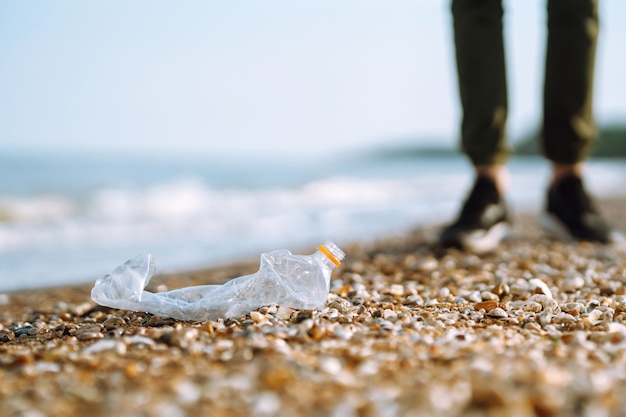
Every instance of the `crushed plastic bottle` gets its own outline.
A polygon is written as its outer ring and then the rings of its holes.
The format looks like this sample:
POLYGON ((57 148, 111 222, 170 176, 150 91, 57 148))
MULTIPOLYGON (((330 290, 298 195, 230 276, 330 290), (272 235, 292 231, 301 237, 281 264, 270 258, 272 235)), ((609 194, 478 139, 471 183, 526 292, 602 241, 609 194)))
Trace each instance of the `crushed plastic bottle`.
POLYGON ((103 276, 97 280, 91 294, 92 299, 97 303, 104 306, 134 311, 141 311, 183 320, 204 321, 237 317, 263 306, 278 305, 298 309, 314 310, 323 308, 329 292, 331 274, 334 267, 339 266, 346 254, 331 241, 319 246, 317 251, 311 255, 294 255, 289 250, 283 249, 261 254, 259 272, 233 279, 221 285, 207 285, 190 287, 159 293, 152 293, 144 290, 156 270, 152 255, 140 255, 115 268, 111 274, 103 276))

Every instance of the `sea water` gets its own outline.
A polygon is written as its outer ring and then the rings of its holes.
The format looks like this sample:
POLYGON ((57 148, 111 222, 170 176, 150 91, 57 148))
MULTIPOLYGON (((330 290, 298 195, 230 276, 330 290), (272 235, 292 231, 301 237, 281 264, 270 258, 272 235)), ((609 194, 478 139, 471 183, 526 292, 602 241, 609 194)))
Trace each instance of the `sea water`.
MULTIPOLYGON (((0 153, 0 291, 90 282, 137 254, 149 252, 154 255, 159 272, 172 272, 226 263, 278 248, 306 249, 330 239, 342 246, 350 242, 402 233, 413 228, 451 220, 472 181, 470 165, 458 154, 359 152, 331 156, 297 155, 286 157, 243 157, 239 155, 190 155, 62 154, 24 152, 0 153)), ((514 157, 511 162, 512 190, 508 198, 515 211, 539 210, 542 205, 550 167, 543 159, 532 157, 514 157)), ((618 160, 591 160, 587 167, 587 185, 597 197, 623 192, 626 164, 618 160)))

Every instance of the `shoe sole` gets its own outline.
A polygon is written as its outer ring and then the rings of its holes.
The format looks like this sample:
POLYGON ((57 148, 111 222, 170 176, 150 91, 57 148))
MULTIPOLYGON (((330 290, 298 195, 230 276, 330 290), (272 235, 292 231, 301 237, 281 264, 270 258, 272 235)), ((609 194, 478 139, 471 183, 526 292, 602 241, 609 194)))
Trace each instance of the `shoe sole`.
MULTIPOLYGON (((561 220, 560 220, 555 216, 544 211, 540 216, 538 222, 540 227, 548 234, 564 242, 571 242, 579 240, 570 233, 568 229, 561 220)), ((612 231, 607 243, 610 245, 622 245, 626 244, 626 239, 623 234, 617 231, 612 231)))
POLYGON ((476 253, 483 253, 490 252, 496 249, 503 240, 511 235, 511 225, 507 223, 499 223, 491 228, 486 232, 480 231, 476 231, 463 236, 460 240, 461 245, 465 250, 476 253))

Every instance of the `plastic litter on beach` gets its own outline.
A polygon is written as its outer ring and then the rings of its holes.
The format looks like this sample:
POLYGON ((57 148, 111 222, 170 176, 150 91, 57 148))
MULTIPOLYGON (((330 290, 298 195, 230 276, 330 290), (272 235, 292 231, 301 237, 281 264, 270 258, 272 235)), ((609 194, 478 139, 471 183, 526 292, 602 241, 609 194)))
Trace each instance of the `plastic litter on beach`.
POLYGON ((182 320, 206 321, 221 318, 229 318, 241 316, 263 306, 278 305, 297 309, 314 310, 323 308, 328 296, 332 269, 339 265, 345 256, 344 252, 331 241, 319 246, 317 251, 311 255, 294 255, 289 250, 283 249, 261 254, 260 267, 256 273, 235 278, 221 285, 206 285, 189 287, 158 293, 144 291, 156 271, 153 258, 151 254, 140 255, 115 268, 111 273, 98 279, 91 293, 92 300, 103 306, 162 315, 182 320))

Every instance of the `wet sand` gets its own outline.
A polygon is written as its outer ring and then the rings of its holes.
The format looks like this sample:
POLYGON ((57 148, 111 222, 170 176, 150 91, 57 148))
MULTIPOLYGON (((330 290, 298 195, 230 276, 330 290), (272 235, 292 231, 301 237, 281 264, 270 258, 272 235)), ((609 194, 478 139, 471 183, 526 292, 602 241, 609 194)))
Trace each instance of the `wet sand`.
MULTIPOLYGON (((15 416, 259 416, 589 416, 626 415, 626 251, 587 243, 561 243, 545 237, 535 225, 535 215, 516 216, 516 235, 496 253, 478 256, 454 250, 441 250, 431 246, 436 227, 419 228, 397 237, 347 245, 345 262, 335 271, 327 304, 322 311, 297 311, 270 305, 240 318, 207 322, 185 322, 150 315, 99 307, 89 299, 91 285, 0 294, 0 415, 15 416)), ((256 271, 258 259, 206 270, 155 277, 149 290, 215 283, 256 271)), ((625 197, 600 201, 600 208, 620 230, 626 230, 625 197)))

